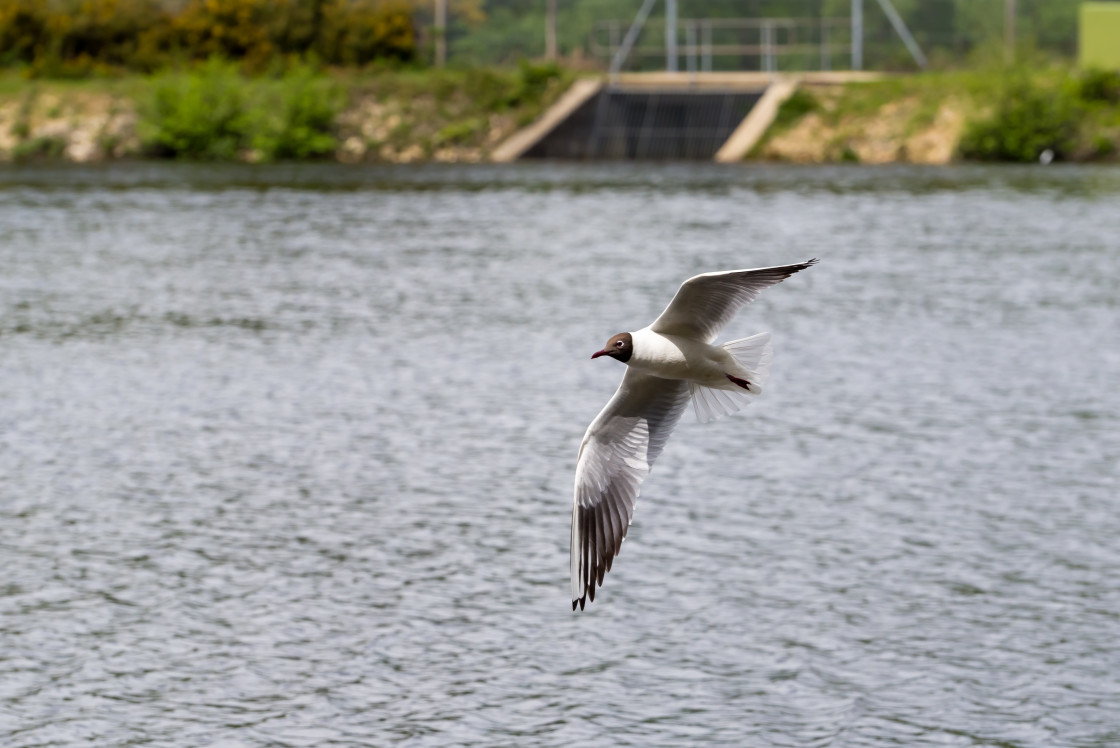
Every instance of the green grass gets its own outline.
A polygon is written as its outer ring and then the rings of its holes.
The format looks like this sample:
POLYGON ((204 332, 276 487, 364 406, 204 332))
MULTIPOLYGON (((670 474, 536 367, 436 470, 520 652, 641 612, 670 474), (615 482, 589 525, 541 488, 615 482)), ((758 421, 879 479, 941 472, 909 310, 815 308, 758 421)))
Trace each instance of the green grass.
POLYGON ((974 98, 991 89, 993 82, 990 76, 980 73, 959 71, 890 77, 876 82, 850 84, 845 87, 827 121, 834 125, 840 117, 865 117, 873 115, 888 104, 907 99, 915 99, 919 104, 913 125, 918 126, 932 122, 942 102, 951 97, 961 97, 974 98))
POLYGON ((128 75, 117 77, 97 77, 78 79, 31 79, 14 70, 0 70, 0 100, 10 99, 21 95, 33 86, 37 91, 56 94, 63 98, 70 94, 90 93, 136 98, 147 86, 148 77, 140 75, 128 75))
POLYGON ((360 71, 344 71, 340 77, 352 90, 372 93, 380 99, 409 100, 419 98, 431 98, 442 104, 453 104, 456 111, 471 114, 531 110, 534 116, 556 96, 549 98, 549 93, 565 89, 575 77, 572 73, 553 64, 538 65, 523 63, 515 68, 477 68, 405 69, 372 73, 360 71))
POLYGON ((410 144, 420 145, 429 156, 435 149, 447 146, 480 149, 488 146, 491 118, 507 118, 516 126, 527 124, 538 116, 563 93, 574 78, 574 73, 551 65, 535 65, 524 63, 515 68, 455 68, 426 70, 402 69, 373 74, 360 71, 345 71, 338 79, 353 99, 371 98, 392 109, 399 120, 384 139, 399 150, 410 144))
POLYGON ((773 126, 753 153, 762 154, 770 141, 797 126, 804 117, 814 112, 825 125, 840 130, 832 152, 845 161, 853 155, 847 144, 848 136, 883 116, 891 105, 903 106, 906 119, 897 134, 905 139, 932 126, 946 102, 964 113, 966 126, 959 145, 959 156, 970 160, 1035 161, 1044 150, 1051 150, 1058 159, 1086 160, 1114 158, 1120 148, 1120 74, 1100 71, 1079 72, 1063 67, 955 71, 891 77, 875 82, 849 84, 833 95, 801 90, 783 104, 773 126))

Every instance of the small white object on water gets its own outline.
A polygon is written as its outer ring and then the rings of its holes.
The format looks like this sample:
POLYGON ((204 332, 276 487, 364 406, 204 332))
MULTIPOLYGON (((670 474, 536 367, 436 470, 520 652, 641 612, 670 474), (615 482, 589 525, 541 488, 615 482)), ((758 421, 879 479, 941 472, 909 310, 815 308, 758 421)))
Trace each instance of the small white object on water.
POLYGON ((1054 154, 1053 150, 1049 149, 1044 149, 1041 153, 1039 157, 1039 162, 1043 165, 1047 165, 1051 163, 1054 158, 1054 154))

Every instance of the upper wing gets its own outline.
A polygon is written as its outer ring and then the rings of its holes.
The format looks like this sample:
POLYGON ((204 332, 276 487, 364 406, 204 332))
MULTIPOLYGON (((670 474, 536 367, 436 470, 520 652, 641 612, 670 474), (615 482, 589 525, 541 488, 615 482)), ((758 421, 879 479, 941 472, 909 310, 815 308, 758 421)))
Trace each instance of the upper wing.
POLYGON ((792 265, 707 273, 695 276, 684 282, 668 306, 649 327, 656 333, 684 336, 710 342, 724 325, 745 305, 755 299, 762 290, 817 262, 814 258, 806 262, 792 265))
POLYGON ((571 575, 573 607, 584 607, 587 595, 594 601, 595 586, 601 584, 627 532, 641 485, 664 446, 690 398, 686 381, 656 378, 628 368, 616 393, 588 428, 582 442, 576 467, 571 539, 571 575))

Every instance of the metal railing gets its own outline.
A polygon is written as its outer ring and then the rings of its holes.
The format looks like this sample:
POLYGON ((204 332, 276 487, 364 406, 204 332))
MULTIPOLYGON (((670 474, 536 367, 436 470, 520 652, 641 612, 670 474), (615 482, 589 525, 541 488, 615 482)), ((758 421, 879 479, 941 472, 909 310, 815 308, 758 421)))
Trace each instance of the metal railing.
POLYGON ((590 51, 593 56, 610 64, 614 73, 624 65, 633 70, 674 68, 695 72, 708 72, 718 69, 776 71, 783 70, 833 70, 833 56, 842 55, 840 67, 845 68, 851 47, 850 22, 848 18, 729 18, 679 19, 675 36, 666 39, 666 23, 640 18, 640 24, 617 20, 598 21, 594 24, 590 36, 590 51), (683 57, 684 66, 674 65, 678 56, 683 57), (667 48, 674 59, 666 66, 667 48), (636 32, 640 27, 642 31, 640 44, 636 32))

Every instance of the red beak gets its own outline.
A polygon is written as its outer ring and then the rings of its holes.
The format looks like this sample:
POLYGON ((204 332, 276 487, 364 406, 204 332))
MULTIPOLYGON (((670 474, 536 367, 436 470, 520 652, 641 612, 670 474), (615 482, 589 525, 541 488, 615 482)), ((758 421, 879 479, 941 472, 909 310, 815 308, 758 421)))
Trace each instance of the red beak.
POLYGON ((606 350, 601 350, 592 354, 591 359, 594 359, 604 355, 608 355, 609 352, 606 350))

